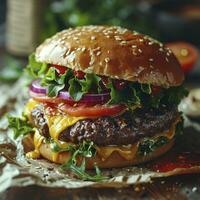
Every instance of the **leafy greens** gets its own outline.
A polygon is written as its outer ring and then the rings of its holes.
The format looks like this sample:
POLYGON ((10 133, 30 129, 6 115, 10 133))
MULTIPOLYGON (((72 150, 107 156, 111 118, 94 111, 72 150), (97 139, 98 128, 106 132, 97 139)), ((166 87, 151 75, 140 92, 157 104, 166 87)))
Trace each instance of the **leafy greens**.
POLYGON ((8 127, 12 129, 14 132, 14 139, 15 139, 22 135, 23 136, 28 135, 26 134, 32 133, 34 132, 33 127, 30 125, 26 116, 22 116, 22 118, 10 116, 6 117, 8 118, 8 127))
POLYGON ((101 175, 101 171, 100 170, 97 166, 96 163, 94 166, 96 174, 95 175, 91 175, 86 172, 86 158, 90 158, 94 156, 95 156, 96 152, 94 145, 92 141, 88 142, 86 141, 84 141, 78 145, 69 145, 68 147, 64 148, 59 147, 55 142, 51 144, 51 147, 52 151, 57 152, 62 152, 67 151, 71 153, 71 156, 69 161, 62 165, 61 166, 62 169, 65 170, 69 170, 73 172, 80 178, 83 180, 95 181, 99 181, 107 179, 107 177, 101 175), (78 165, 77 160, 81 160, 77 158, 80 157, 82 158, 81 163, 82 164, 78 165))
MULTIPOLYGON (((84 94, 91 93, 102 93, 102 77, 95 74, 90 73, 86 73, 82 79, 76 77, 71 69, 67 69, 64 74, 60 74, 56 68, 50 67, 46 64, 37 62, 33 53, 29 58, 29 63, 27 67, 27 71, 31 74, 34 79, 37 78, 41 79, 41 85, 47 87, 47 95, 50 97, 56 97, 60 91, 64 90, 68 90, 70 95, 75 101, 79 101, 83 96, 84 94)), ((162 89, 158 94, 154 95, 152 93, 152 89, 150 84, 142 84, 135 82, 130 82, 123 88, 119 90, 116 87, 112 78, 108 78, 108 82, 105 86, 110 93, 110 100, 106 103, 111 104, 124 104, 129 107, 133 106, 144 105, 148 107, 158 108, 161 104, 168 105, 178 105, 183 97, 187 95, 187 91, 183 86, 171 87, 167 89, 162 89)))

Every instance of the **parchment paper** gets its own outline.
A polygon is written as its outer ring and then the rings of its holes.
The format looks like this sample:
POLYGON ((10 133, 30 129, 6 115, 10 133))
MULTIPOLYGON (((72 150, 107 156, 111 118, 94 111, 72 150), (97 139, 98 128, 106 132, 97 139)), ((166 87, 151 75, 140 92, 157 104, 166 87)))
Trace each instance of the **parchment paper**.
POLYGON ((103 170, 103 174, 110 177, 108 180, 100 182, 82 181, 60 170, 59 165, 53 164, 43 159, 36 160, 28 159, 24 156, 24 146, 22 144, 22 138, 18 139, 17 141, 13 140, 12 131, 7 129, 6 112, 16 115, 20 115, 27 99, 28 99, 28 90, 25 86, 27 83, 26 79, 22 77, 14 86, 2 85, 0 87, 0 92, 1 96, 0 101, 0 193, 8 188, 12 186, 22 186, 37 185, 49 187, 79 188, 84 187, 123 187, 134 184, 149 182, 154 178, 159 177, 163 177, 186 173, 200 173, 200 162, 192 162, 191 167, 187 168, 181 167, 165 172, 159 172, 155 169, 156 163, 162 162, 166 157, 170 159, 172 155, 176 155, 177 159, 184 152, 192 152, 199 153, 200 139, 200 125, 196 123, 192 123, 187 118, 185 121, 185 127, 184 134, 181 138, 177 140, 177 143, 171 151, 155 161, 143 165, 118 169, 103 170))

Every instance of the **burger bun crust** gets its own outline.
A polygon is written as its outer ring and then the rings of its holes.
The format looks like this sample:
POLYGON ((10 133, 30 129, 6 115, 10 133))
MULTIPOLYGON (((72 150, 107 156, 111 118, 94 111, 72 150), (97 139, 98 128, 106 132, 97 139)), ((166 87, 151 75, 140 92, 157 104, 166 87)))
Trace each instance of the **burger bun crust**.
POLYGON ((64 66, 75 70, 79 70, 88 73, 94 73, 98 75, 106 76, 111 78, 150 84, 166 88, 180 85, 184 79, 184 75, 179 63, 173 53, 169 49, 165 48, 163 44, 145 35, 123 28, 115 26, 84 26, 65 30, 58 33, 54 36, 48 39, 36 49, 35 55, 37 61, 52 64, 64 66))
MULTIPOLYGON (((163 154, 170 150, 174 143, 173 139, 166 144, 158 148, 154 151, 144 156, 137 156, 131 160, 127 160, 121 156, 116 152, 114 152, 105 160, 102 159, 97 155, 91 158, 87 158, 86 161, 86 169, 93 169, 95 164, 100 168, 117 168, 135 165, 142 163, 144 163, 158 157, 163 154)), ((54 160, 52 155, 52 151, 49 144, 44 144, 44 143, 40 145, 39 151, 42 157, 52 162, 59 164, 63 164, 70 160, 70 156, 71 156, 69 152, 66 152, 58 153, 56 161, 54 160)), ((79 165, 82 158, 79 157, 77 161, 79 165)))

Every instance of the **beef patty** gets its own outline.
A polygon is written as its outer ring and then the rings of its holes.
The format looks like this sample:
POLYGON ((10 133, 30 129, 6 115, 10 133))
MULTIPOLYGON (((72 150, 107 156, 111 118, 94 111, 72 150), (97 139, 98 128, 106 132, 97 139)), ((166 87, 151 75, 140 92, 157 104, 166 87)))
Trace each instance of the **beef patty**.
MULTIPOLYGON (((87 119, 81 120, 77 122, 73 125, 69 127, 60 134, 59 140, 63 141, 68 142, 78 143, 84 140, 88 141, 92 141, 96 144, 100 146, 113 145, 123 145, 132 144, 142 138, 146 137, 150 137, 156 135, 157 133, 165 131, 169 129, 174 121, 175 121, 179 114, 176 108, 164 108, 161 110, 143 110, 139 109, 133 112, 127 112, 119 116, 113 117, 101 117, 94 119, 87 119)), ((49 133, 49 129, 43 112, 41 108, 36 108, 32 111, 31 116, 33 125, 39 129, 40 134, 48 138, 50 137, 49 133)))

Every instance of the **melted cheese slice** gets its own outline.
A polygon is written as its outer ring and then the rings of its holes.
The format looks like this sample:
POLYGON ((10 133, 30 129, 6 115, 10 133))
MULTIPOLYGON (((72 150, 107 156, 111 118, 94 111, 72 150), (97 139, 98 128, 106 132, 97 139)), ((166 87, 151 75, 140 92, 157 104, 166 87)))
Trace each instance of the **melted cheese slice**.
MULTIPOLYGON (((76 123, 78 121, 82 119, 84 119, 84 117, 75 117, 67 115, 56 113, 54 116, 51 116, 45 115, 49 129, 50 135, 54 140, 60 147, 67 147, 70 143, 59 141, 59 136, 62 131, 76 123)), ((136 143, 131 145, 123 146, 117 146, 95 147, 97 151, 97 153, 102 159, 102 161, 106 160, 112 153, 116 152, 120 154, 124 159, 129 160, 133 159, 136 155, 138 149, 139 143, 139 142, 136 143)), ((37 129, 34 135, 34 141, 35 149, 33 152, 29 152, 26 156, 33 158, 37 158, 40 156, 39 153, 39 148, 42 143, 44 139, 45 138, 38 133, 37 129)), ((159 138, 157 137, 163 136, 169 139, 169 140, 173 138, 175 134, 176 126, 176 125, 180 120, 180 118, 176 118, 178 119, 173 123, 171 127, 168 131, 157 134, 151 139, 159 138)), ((30 118, 30 116, 31 110, 35 108, 38 104, 35 100, 30 100, 27 104, 25 110, 26 115, 30 118)), ((58 153, 56 153, 52 152, 52 159, 55 163, 56 162, 58 157, 58 153)))
POLYGON ((45 139, 44 137, 40 135, 39 131, 36 129, 35 128, 34 138, 33 138, 35 149, 36 150, 27 153, 26 156, 29 158, 36 159, 40 157, 39 147, 40 147, 43 142, 44 138, 45 139))
MULTIPOLYGON (((48 112, 45 112, 45 107, 44 109, 44 116, 47 122, 49 129, 49 131, 51 138, 61 146, 65 145, 66 147, 66 144, 64 144, 58 140, 60 133, 80 120, 85 118, 87 117, 76 117, 65 114, 62 114, 55 110, 54 114, 53 116, 46 114, 48 112)), ((44 137, 40 135, 38 130, 36 130, 34 136, 34 140, 35 150, 31 152, 27 153, 27 156, 33 158, 37 158, 40 156, 39 153, 39 148, 42 143, 44 139, 44 137)), ((29 119, 30 121, 31 119, 31 111, 38 106, 39 103, 36 101, 32 99, 31 98, 25 107, 25 113, 29 119)), ((56 155, 54 155, 53 158, 54 161, 56 159, 56 155)))
MULTIPOLYGON (((139 142, 136 143, 131 145, 126 146, 128 147, 122 146, 123 147, 116 146, 100 147, 96 147, 97 152, 100 156, 103 159, 101 160, 106 160, 112 153, 116 152, 125 159, 127 160, 131 160, 135 157, 138 150, 139 142)), ((170 140, 174 137, 176 128, 176 124, 180 121, 180 118, 176 118, 178 119, 174 122, 169 130, 156 135, 157 136, 152 137, 152 139, 155 139, 161 136, 163 136, 169 139, 170 140)))

